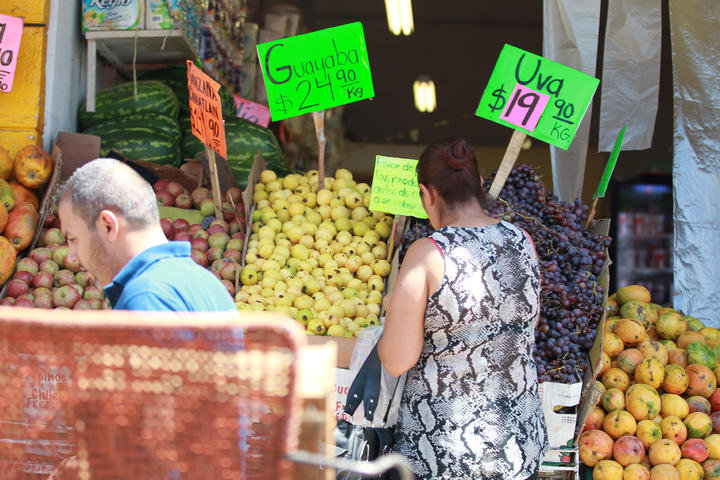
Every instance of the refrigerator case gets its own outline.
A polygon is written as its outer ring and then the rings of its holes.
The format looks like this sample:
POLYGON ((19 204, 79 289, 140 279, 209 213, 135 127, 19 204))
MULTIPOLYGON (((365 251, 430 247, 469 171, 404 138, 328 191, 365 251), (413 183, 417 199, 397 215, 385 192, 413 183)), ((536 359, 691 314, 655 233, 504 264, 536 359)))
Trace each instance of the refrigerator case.
POLYGON ((672 180, 670 176, 647 176, 615 181, 613 186, 612 199, 613 220, 611 224, 611 233, 613 240, 610 251, 613 262, 611 273, 612 292, 623 286, 636 284, 643 285, 650 291, 652 302, 662 305, 672 306, 673 284, 673 221, 672 180))

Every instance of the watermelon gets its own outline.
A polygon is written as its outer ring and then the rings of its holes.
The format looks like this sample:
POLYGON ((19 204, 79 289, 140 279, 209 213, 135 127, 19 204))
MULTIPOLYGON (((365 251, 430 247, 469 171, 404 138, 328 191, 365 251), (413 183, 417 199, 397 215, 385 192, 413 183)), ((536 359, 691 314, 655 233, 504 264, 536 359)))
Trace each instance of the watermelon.
MULTIPOLYGON (((173 90, 178 98, 181 117, 189 115, 189 95, 187 85, 187 67, 184 65, 171 65, 169 66, 152 70, 143 75, 142 79, 158 80, 167 83, 173 90)), ((226 88, 221 86, 219 92, 221 101, 223 118, 237 117, 237 107, 231 93, 226 88)))
POLYGON ((163 115, 172 118, 177 118, 179 106, 177 97, 171 88, 162 81, 137 81, 138 100, 135 100, 133 82, 128 82, 101 89, 96 94, 96 112, 86 112, 86 105, 84 101, 80 106, 78 116, 79 130, 85 130, 92 126, 116 120, 120 117, 130 115, 151 113, 163 115))
POLYGON ((179 166, 181 158, 178 140, 161 130, 153 127, 119 126, 112 129, 106 130, 101 134, 101 153, 107 153, 113 148, 129 159, 135 160, 139 159, 158 164, 170 164, 174 166, 179 166))
POLYGON ((81 133, 100 136, 106 131, 114 129, 119 126, 128 127, 149 127, 156 128, 163 131, 175 139, 179 141, 181 137, 180 127, 177 120, 163 115, 149 113, 145 114, 137 114, 119 117, 111 121, 92 126, 81 133))
MULTIPOLYGON (((254 123, 241 118, 233 117, 225 120, 225 131, 228 154, 227 161, 237 181, 244 186, 247 180, 248 174, 258 150, 262 153, 263 159, 268 163, 268 167, 275 170, 279 176, 296 171, 287 167, 285 159, 275 136, 270 130, 254 123)), ((181 146, 183 158, 195 158, 197 154, 204 150, 204 145, 192 134, 189 117, 181 117, 179 123, 183 135, 181 146)))

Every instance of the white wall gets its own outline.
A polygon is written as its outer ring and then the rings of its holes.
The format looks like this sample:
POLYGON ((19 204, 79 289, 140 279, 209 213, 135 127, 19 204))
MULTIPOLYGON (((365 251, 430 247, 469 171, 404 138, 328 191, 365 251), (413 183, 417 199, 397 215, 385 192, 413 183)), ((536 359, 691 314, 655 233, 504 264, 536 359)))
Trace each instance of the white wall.
POLYGON ((47 45, 46 76, 46 89, 43 138, 43 146, 49 150, 56 135, 61 131, 76 131, 77 108, 85 96, 86 74, 86 57, 87 49, 81 30, 80 0, 51 0, 47 45))

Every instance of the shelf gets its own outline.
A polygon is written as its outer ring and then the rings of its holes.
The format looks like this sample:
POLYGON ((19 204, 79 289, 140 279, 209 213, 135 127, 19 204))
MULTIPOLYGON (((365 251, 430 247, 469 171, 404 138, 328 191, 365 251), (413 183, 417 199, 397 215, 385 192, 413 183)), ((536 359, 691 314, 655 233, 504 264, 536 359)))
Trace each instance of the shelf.
POLYGON ((196 59, 199 55, 186 36, 183 30, 138 30, 134 31, 100 31, 86 32, 85 37, 88 45, 87 64, 87 86, 86 91, 87 97, 86 106, 88 112, 95 112, 95 83, 96 57, 98 53, 120 71, 131 71, 133 63, 137 65, 148 64, 163 64, 176 63, 196 59))

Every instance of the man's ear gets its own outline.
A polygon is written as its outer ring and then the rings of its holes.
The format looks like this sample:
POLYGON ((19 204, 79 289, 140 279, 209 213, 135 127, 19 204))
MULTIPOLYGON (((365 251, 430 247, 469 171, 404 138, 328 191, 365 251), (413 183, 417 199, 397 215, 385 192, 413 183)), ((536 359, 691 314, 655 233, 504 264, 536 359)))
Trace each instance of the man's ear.
POLYGON ((98 230, 100 235, 108 241, 108 242, 113 243, 117 240, 121 226, 120 219, 112 210, 102 210, 99 215, 96 221, 96 227, 98 230))

